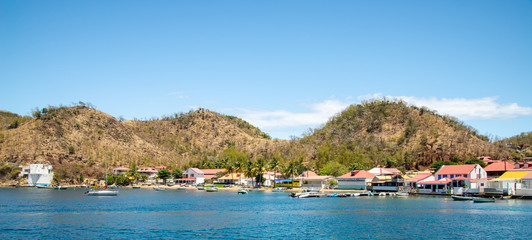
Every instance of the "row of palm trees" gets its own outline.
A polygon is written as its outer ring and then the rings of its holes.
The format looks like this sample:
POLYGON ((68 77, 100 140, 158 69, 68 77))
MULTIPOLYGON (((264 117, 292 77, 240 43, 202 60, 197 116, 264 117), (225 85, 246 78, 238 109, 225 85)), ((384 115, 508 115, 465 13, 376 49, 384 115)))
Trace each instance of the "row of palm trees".
MULTIPOLYGON (((244 177, 255 179, 260 185, 263 181, 263 173, 269 171, 277 173, 281 173, 282 177, 286 179, 291 179, 295 177, 300 175, 307 168, 302 164, 302 160, 285 162, 284 163, 280 162, 278 158, 274 158, 268 161, 260 158, 253 162, 249 159, 239 160, 232 160, 228 159, 222 160, 221 168, 225 168, 229 174, 236 173, 243 173, 244 177)), ((275 181, 275 174, 274 179, 275 181)))

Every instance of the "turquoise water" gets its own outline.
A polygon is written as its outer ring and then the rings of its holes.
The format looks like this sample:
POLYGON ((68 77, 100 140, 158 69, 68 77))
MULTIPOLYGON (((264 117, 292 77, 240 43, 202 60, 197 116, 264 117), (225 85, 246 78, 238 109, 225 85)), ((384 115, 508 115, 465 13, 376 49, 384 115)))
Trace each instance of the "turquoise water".
POLYGON ((493 203, 456 202, 443 197, 381 198, 377 197, 292 199, 285 193, 251 193, 246 195, 218 192, 213 193, 141 190, 122 189, 117 197, 89 197, 83 194, 85 190, 11 189, 0 189, 0 239, 71 239, 144 239, 148 238, 167 239, 183 238, 200 239, 343 239, 530 239, 529 232, 532 215, 532 200, 503 200, 493 203))

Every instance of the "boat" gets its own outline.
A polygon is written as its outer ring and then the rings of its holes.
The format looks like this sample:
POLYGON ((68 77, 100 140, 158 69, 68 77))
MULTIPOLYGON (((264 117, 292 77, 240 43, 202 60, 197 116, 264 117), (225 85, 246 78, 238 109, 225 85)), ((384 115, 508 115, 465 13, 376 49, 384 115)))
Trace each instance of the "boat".
POLYGON ((132 189, 141 189, 141 187, 139 186, 133 186, 132 189))
POLYGON ((210 187, 212 188, 205 188, 205 191, 208 192, 218 192, 218 188, 214 187, 210 187))
POLYGON ((270 192, 285 192, 286 189, 284 188, 275 188, 270 190, 272 191, 270 192))
POLYGON ((377 195, 380 196, 384 196, 385 198, 386 194, 385 192, 381 192, 377 195))
POLYGON ((105 185, 102 189, 96 190, 92 189, 86 192, 87 195, 90 196, 116 196, 118 195, 118 191, 107 190, 107 169, 106 154, 104 159, 105 165, 105 185))
POLYGON ((472 197, 463 196, 453 195, 452 195, 450 196, 454 199, 452 200, 459 201, 469 201, 473 199, 472 197))
POLYGON ((116 196, 118 195, 118 191, 106 190, 96 190, 92 191, 88 191, 87 194, 89 196, 116 196))
POLYGON ((57 186, 53 189, 58 190, 66 190, 69 189, 65 186, 57 186))
POLYGON ((35 185, 36 188, 43 189, 50 189, 51 187, 50 186, 40 185, 35 185))
POLYGON ((409 195, 409 193, 407 192, 399 192, 401 193, 397 193, 396 196, 399 197, 408 197, 409 195))
POLYGON ((324 193, 314 192, 308 192, 303 194, 302 194, 297 197, 300 198, 317 198, 328 197, 329 195, 324 193))
POLYGON ((495 198, 473 198, 473 202, 476 203, 484 203, 495 202, 495 198))
POLYGON ((166 188, 158 186, 157 187, 153 187, 154 190, 157 191, 166 191, 166 188))
POLYGON ((205 188, 203 187, 198 187, 197 190, 205 190, 205 188))
POLYGON ((239 189, 237 193, 238 194, 248 194, 248 190, 246 189, 239 189))

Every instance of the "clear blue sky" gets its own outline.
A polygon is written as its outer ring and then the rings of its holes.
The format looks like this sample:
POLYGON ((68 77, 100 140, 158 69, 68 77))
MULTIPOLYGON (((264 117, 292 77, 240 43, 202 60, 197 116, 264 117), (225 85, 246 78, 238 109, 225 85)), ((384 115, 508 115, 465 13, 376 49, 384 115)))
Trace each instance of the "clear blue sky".
POLYGON ((320 126, 330 117, 347 106, 368 98, 385 96, 404 99, 411 104, 427 106, 439 112, 457 117, 483 134, 505 137, 532 130, 532 1, 243 1, 0 1, 0 109, 28 116, 32 109, 81 101, 93 103, 101 111, 128 119, 158 117, 201 107, 245 119, 275 138, 287 139, 291 136, 300 136, 306 129, 320 126))

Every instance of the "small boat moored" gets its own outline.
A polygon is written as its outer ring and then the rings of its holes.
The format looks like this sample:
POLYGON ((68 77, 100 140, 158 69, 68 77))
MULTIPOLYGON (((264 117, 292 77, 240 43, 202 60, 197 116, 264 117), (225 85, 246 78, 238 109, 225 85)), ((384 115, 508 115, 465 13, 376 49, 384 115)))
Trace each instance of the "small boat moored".
POLYGON ((239 189, 237 193, 238 194, 248 194, 248 190, 246 189, 239 189))
POLYGON ((166 188, 162 187, 154 187, 153 189, 156 191, 166 191, 166 188))
POLYGON ((88 191, 86 192, 88 196, 116 196, 118 195, 118 191, 104 190, 95 190, 91 191, 88 191))
POLYGON ((451 198, 452 196, 453 200, 458 201, 469 201, 474 199, 472 197, 462 196, 455 195, 451 195, 451 198))
POLYGON ((473 198, 473 202, 476 203, 484 203, 495 202, 495 198, 473 198))

